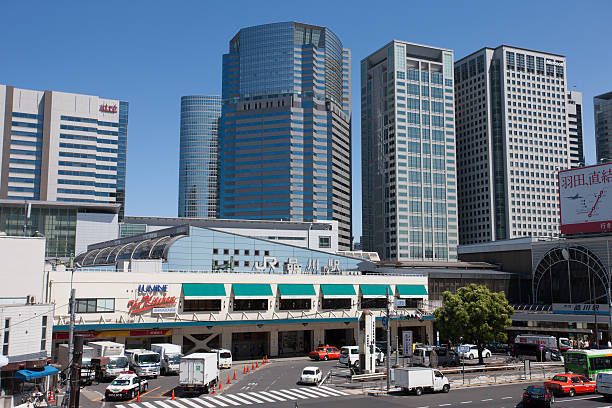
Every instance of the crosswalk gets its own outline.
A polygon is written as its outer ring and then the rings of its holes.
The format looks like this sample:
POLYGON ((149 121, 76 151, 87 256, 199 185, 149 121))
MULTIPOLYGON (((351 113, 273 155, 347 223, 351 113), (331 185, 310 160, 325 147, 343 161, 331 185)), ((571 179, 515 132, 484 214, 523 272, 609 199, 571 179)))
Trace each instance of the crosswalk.
POLYGON ((336 397, 350 395, 346 392, 324 386, 318 387, 301 387, 288 389, 276 390, 222 394, 213 395, 199 398, 181 398, 174 400, 129 403, 114 406, 117 408, 220 408, 229 408, 266 403, 271 403, 287 401, 296 401, 313 398, 314 399, 330 397, 336 397))

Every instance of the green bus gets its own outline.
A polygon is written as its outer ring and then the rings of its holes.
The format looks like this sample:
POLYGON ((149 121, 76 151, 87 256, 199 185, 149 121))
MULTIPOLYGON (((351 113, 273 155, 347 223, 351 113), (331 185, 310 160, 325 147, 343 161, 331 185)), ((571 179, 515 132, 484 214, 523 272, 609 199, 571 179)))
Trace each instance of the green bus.
POLYGON ((594 380, 598 372, 612 371, 612 349, 594 349, 590 350, 570 350, 564 354, 564 361, 565 371, 568 372, 584 375, 592 380, 594 380))

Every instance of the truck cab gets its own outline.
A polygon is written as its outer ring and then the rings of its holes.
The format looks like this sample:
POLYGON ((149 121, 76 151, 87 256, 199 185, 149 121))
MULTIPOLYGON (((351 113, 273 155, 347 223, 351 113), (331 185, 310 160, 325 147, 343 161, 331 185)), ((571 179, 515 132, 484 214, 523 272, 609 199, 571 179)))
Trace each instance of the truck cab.
POLYGON ((128 358, 131 370, 141 377, 150 377, 157 378, 160 374, 160 355, 157 353, 149 350, 141 349, 131 349, 129 350, 125 350, 125 353, 128 358))
POLYGON ((158 353, 160 356, 160 372, 162 375, 173 374, 179 374, 179 366, 180 360, 183 355, 181 346, 169 343, 160 343, 156 344, 151 344, 151 351, 158 353))

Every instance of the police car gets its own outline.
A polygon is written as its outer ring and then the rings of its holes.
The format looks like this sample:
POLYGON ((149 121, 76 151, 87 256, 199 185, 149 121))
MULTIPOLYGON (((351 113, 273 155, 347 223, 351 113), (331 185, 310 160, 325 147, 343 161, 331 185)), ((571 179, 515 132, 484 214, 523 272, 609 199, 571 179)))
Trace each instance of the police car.
POLYGON ((136 397, 140 391, 140 394, 146 392, 148 385, 147 381, 139 377, 133 371, 125 371, 115 378, 107 388, 105 392, 105 400, 116 399, 132 399, 136 397))

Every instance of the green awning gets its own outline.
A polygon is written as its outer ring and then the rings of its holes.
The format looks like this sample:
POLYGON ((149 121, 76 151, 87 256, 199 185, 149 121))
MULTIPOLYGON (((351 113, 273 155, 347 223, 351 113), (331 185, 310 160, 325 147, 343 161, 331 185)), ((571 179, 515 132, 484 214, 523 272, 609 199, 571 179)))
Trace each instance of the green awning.
POLYGON ((396 285, 397 290, 397 294, 399 298, 422 298, 425 296, 429 296, 425 285, 396 285))
POLYGON ((324 298, 348 298, 356 295, 353 284, 321 284, 320 287, 324 298))
POLYGON ((389 285, 379 285, 365 284, 361 284, 360 288, 363 298, 384 298, 387 294, 387 289, 390 296, 394 295, 391 288, 389 285))
POLYGON ((236 298, 248 299, 269 297, 273 296, 270 284, 233 284, 232 286, 235 299, 236 298))
POLYGON ((309 299, 317 295, 316 294, 313 284, 278 284, 278 290, 282 299, 309 299))
POLYGON ((225 297, 226 293, 224 284, 218 283, 183 283, 182 287, 184 298, 190 300, 202 299, 211 298, 218 298, 225 297))

